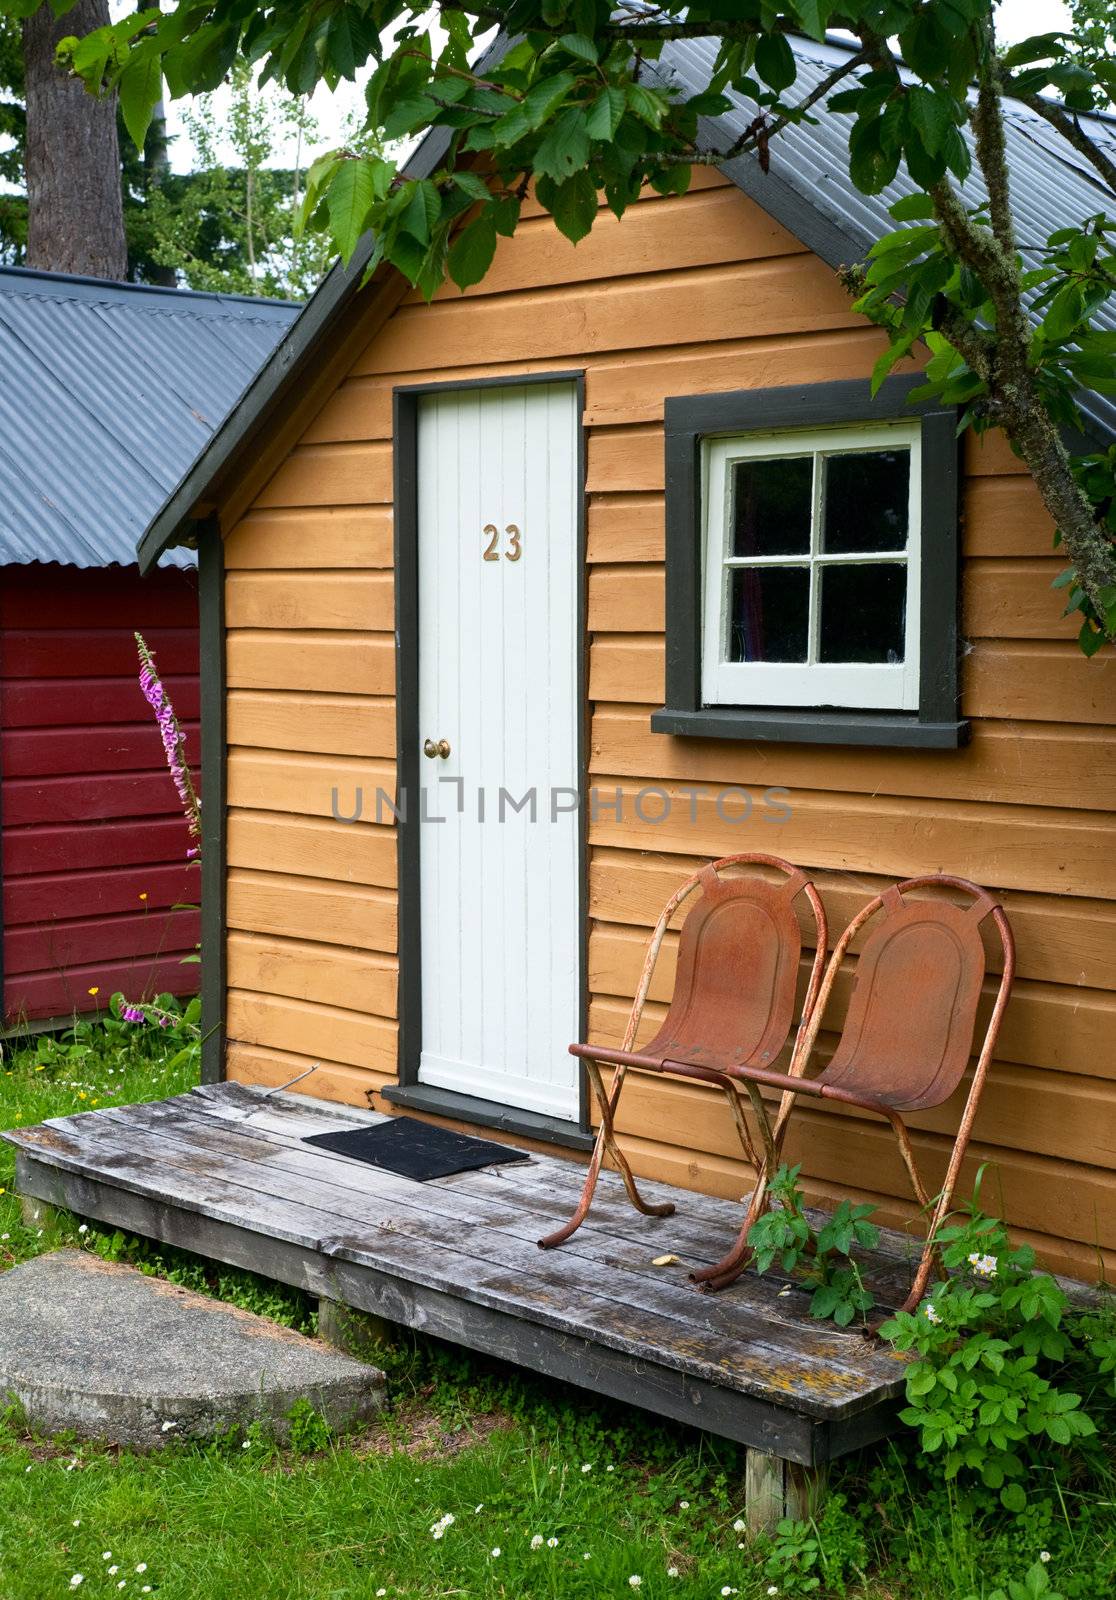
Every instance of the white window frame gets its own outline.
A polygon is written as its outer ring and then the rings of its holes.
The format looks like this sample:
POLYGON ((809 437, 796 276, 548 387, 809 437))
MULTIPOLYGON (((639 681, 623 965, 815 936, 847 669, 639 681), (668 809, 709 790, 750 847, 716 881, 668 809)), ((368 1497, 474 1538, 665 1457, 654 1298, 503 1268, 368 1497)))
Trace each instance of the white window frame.
POLYGON ((920 422, 904 420, 891 424, 805 429, 708 438, 703 441, 702 484, 703 611, 702 698, 709 705, 846 708, 917 711, 919 706, 920 646, 922 459, 920 422), (829 555, 821 550, 823 474, 820 460, 828 455, 898 448, 910 450, 908 539, 904 550, 829 555), (828 565, 906 564, 907 596, 903 663, 825 663, 818 660, 820 611, 818 571, 828 565), (804 455, 814 456, 810 554, 736 557, 731 554, 731 467, 738 462, 804 455), (729 573, 733 568, 804 567, 811 569, 808 654, 806 663, 734 662, 728 661, 729 573))

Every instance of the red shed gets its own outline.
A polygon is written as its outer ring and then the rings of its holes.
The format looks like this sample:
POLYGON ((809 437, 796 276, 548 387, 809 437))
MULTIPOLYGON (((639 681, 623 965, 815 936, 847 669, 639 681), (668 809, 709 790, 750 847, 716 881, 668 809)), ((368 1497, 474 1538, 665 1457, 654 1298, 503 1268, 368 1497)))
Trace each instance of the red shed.
POLYGON ((187 835, 151 711, 140 693, 134 631, 143 633, 156 655, 196 764, 198 752, 197 580, 191 552, 183 552, 142 580, 133 559, 137 537, 279 341, 298 307, 275 301, 153 288, 4 268, 0 279, 0 1031, 101 1009, 116 988, 137 995, 195 990, 199 969, 182 961, 198 940, 198 913, 172 908, 199 898, 198 872, 186 863, 187 835))

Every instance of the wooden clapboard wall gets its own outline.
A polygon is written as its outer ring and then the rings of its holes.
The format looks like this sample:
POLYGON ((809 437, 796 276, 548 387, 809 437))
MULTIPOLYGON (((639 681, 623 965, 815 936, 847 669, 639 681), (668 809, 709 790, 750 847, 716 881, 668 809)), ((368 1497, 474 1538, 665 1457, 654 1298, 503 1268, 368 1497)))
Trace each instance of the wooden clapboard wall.
MULTIPOLYGON (((1001 440, 967 444, 964 490, 964 713, 974 721, 971 746, 946 753, 675 740, 648 731, 663 680, 663 396, 867 376, 881 337, 853 314, 833 273, 733 187, 706 175, 684 199, 647 198, 618 224, 608 214, 575 250, 537 213, 500 249, 488 279, 466 295, 445 289, 429 309, 413 293, 356 313, 348 344, 223 511, 227 569, 229 1073, 242 1080, 278 1084, 321 1057, 326 1064, 307 1090, 360 1104, 394 1075, 396 1037, 395 843, 391 827, 331 820, 331 787, 347 812, 360 785, 367 799, 394 779, 391 397, 394 384, 584 367, 587 377, 591 775, 602 788, 681 783, 790 788, 792 819, 742 830, 719 821, 711 804, 660 827, 603 815, 590 829, 592 1029, 602 1041, 619 1037, 651 923, 667 894, 703 856, 749 847, 774 849, 813 869, 837 927, 889 877, 945 869, 1002 889, 1018 936, 1020 976, 976 1133, 971 1170, 990 1160, 984 1196, 1059 1265, 1091 1276, 1100 1255, 1116 1266, 1116 839, 1114 835, 1116 662, 1082 658, 1049 585, 1059 566, 1036 491, 1001 440)), ((650 1083, 629 1089, 620 1122, 637 1171, 732 1197, 748 1186, 722 1106, 699 1087, 650 1083)), ((869 1191, 890 1219, 909 1215, 904 1175, 881 1124, 803 1110, 792 1149, 820 1197, 869 1191)), ((918 1146, 938 1175, 955 1106, 916 1118, 918 1146)), ((652 1025, 669 990, 670 948, 648 1014, 652 1025)))

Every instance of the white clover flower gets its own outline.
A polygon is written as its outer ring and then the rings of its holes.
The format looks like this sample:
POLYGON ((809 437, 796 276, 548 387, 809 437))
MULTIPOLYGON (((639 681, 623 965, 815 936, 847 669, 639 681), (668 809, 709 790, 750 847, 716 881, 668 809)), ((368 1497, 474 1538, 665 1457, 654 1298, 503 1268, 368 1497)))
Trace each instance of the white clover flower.
POLYGON ((679 1577, 679 1569, 675 1566, 671 1566, 666 1569, 666 1575, 668 1578, 675 1579, 679 1577))
POLYGON ((246 1439, 242 1442, 241 1449, 244 1450, 248 1450, 251 1446, 252 1441, 250 1439, 246 1439))
POLYGON ((112 1554, 111 1550, 107 1550, 102 1553, 101 1559, 104 1561, 108 1561, 111 1560, 112 1554))
POLYGON ((81 1585, 84 1580, 83 1574, 79 1573, 74 1573, 70 1579, 69 1585, 71 1589, 75 1589, 81 1585))
POLYGON ((587 1462, 588 1463, 583 1463, 580 1470, 584 1475, 592 1471, 592 1464, 587 1462))
POLYGON ((739 1534, 746 1531, 746 1522, 742 1519, 738 1518, 732 1523, 733 1531, 739 1534))
POLYGON ((79 1235, 84 1235, 88 1230, 88 1226, 84 1223, 79 1226, 78 1231, 79 1235))
POLYGON ((774 1585, 770 1585, 766 1591, 768 1596, 774 1596, 778 1594, 778 1588, 774 1585))
POLYGON ((381 1587, 376 1592, 377 1600, 382 1600, 382 1597, 386 1596, 387 1592, 386 1587, 381 1587))
POLYGON ((107 1569, 109 1574, 115 1576, 119 1569, 119 1564, 114 1563, 107 1569))
POLYGON ((591 1559, 591 1552, 584 1552, 582 1557, 583 1561, 587 1561, 591 1559))
POLYGON ((924 1309, 927 1320, 932 1324, 940 1324, 942 1320, 932 1304, 928 1304, 924 1309))
POLYGON ((679 1508, 682 1510, 688 1510, 690 1507, 690 1502, 687 1500, 683 1500, 679 1502, 679 1508))
POLYGON ((147 1571, 147 1562, 142 1562, 137 1564, 134 1570, 138 1575, 147 1571))
POLYGON ((490 1553, 492 1558, 498 1558, 502 1553, 500 1547, 494 1547, 490 1553))
POLYGON ((75 1518, 72 1525, 76 1528, 81 1526, 81 1518, 75 1518))
POLYGON ((628 1580, 629 1586, 634 1589, 639 1589, 642 1585, 642 1577, 638 1575, 631 1575, 628 1580))
POLYGON ((611 1473, 615 1470, 613 1464, 608 1464, 605 1469, 606 1473, 611 1473))
POLYGON ((544 1544, 544 1537, 540 1534, 536 1534, 531 1538, 530 1547, 533 1551, 539 1548, 544 1544))
POLYGON ((1039 1552, 1039 1561, 1045 1564, 1049 1562, 1051 1558, 1049 1551, 1044 1550, 1039 1552))

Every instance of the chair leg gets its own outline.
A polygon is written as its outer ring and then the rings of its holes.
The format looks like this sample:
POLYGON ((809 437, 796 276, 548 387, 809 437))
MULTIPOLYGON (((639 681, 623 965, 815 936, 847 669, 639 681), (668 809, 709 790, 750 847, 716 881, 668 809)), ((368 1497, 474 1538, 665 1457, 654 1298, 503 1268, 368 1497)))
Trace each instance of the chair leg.
POLYGON ((752 1252, 747 1249, 747 1235, 755 1218, 753 1211, 757 1191, 762 1195, 762 1176, 765 1164, 758 1157, 740 1102, 739 1094, 732 1083, 724 1083, 723 1088, 730 1105, 734 1123, 746 1159, 756 1174, 757 1189, 753 1190, 752 1201, 744 1222, 729 1252, 715 1263, 693 1270, 689 1275, 691 1280, 704 1289, 711 1280, 720 1278, 724 1273, 732 1271, 735 1276, 745 1270, 750 1261, 752 1252))
POLYGON ((670 1202, 656 1204, 644 1201, 638 1190, 630 1167, 616 1140, 613 1117, 628 1070, 623 1066, 616 1068, 611 1095, 605 1089, 598 1064, 587 1058, 586 1067, 601 1113, 601 1123, 578 1206, 566 1224, 538 1241, 539 1249, 555 1248, 566 1242, 584 1221, 591 1207, 606 1152, 610 1155, 619 1171, 629 1198, 634 1208, 646 1216, 664 1217, 674 1214, 675 1206, 670 1202))
POLYGON ((781 1107, 776 1129, 772 1129, 766 1106, 756 1085, 745 1079, 745 1089, 749 1096, 764 1149, 764 1159, 757 1167, 755 1184, 743 1224, 731 1249, 720 1261, 692 1273, 691 1277, 704 1292, 716 1292, 730 1285, 745 1271, 753 1253, 747 1245, 748 1234, 765 1207, 768 1182, 777 1170, 783 1135, 788 1120, 781 1107))
MULTIPOLYGON (((943 1202, 948 1206, 949 1197, 944 1190, 928 1221, 927 1238, 911 1290, 900 1311, 911 1312, 918 1304, 926 1290, 932 1271, 936 1266, 939 1276, 946 1277, 945 1270, 935 1238, 940 1219, 944 1215, 943 1202)), ((930 1213, 932 1204, 916 1164, 908 1130, 897 1113, 890 1112, 889 1117, 916 1199, 924 1212, 930 1213)), ((949 1196, 953 1192, 950 1183, 949 1196)))

